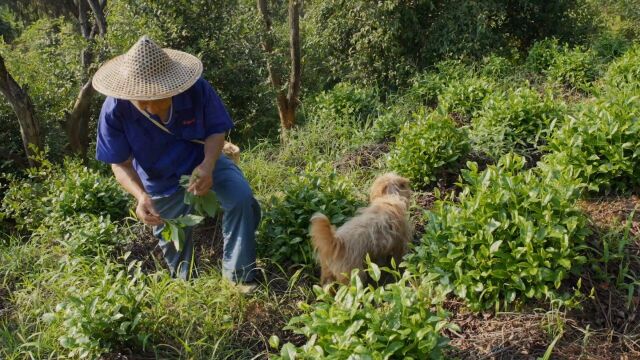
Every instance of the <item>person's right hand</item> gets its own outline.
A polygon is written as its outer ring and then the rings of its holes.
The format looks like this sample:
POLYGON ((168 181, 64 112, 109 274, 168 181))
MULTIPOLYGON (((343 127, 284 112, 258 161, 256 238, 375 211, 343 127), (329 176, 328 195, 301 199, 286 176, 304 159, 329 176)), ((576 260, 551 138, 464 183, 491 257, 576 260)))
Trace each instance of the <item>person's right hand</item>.
POLYGON ((162 225, 163 221, 160 216, 155 209, 152 201, 150 197, 145 194, 138 199, 136 210, 136 214, 140 220, 144 223, 148 225, 155 226, 162 225))

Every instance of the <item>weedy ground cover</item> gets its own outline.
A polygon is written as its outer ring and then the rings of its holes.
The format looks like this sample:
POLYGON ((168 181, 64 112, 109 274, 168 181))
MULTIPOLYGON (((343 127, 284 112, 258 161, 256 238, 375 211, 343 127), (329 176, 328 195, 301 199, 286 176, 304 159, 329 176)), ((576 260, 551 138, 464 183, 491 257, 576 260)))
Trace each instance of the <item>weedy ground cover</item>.
MULTIPOLYGON (((24 177, 9 176, 2 207, 3 229, 18 230, 10 235, 0 234, 0 357, 8 359, 72 357, 224 358, 343 358, 354 353, 381 358, 531 358, 632 358, 639 355, 640 253, 637 202, 610 213, 625 213, 618 226, 600 226, 594 214, 608 216, 607 205, 583 206, 592 197, 614 192, 626 198, 637 191, 638 48, 617 37, 602 40, 591 48, 566 45, 558 40, 538 41, 528 53, 489 55, 481 61, 446 61, 415 75, 406 88, 393 93, 345 82, 312 98, 301 98, 304 118, 283 145, 266 140, 243 152, 242 167, 264 209, 259 236, 261 290, 247 298, 223 281, 216 265, 203 267, 198 278, 187 282, 171 279, 161 263, 148 254, 143 267, 120 256, 139 231, 127 220, 129 200, 106 169, 69 160, 59 165, 40 158, 41 167, 29 170, 24 177), (368 185, 376 174, 393 169, 410 174, 435 202, 414 203, 413 213, 425 213, 418 229, 418 240, 405 262, 409 270, 384 286, 364 286, 356 276, 349 285, 332 290, 315 287, 314 256, 308 240, 308 220, 315 211, 325 212, 337 226, 348 219, 364 201, 368 185), (362 149, 375 149, 378 161, 389 148, 391 161, 357 162, 358 166, 333 166, 362 149), (441 193, 430 188, 441 171, 459 178, 457 187, 441 193), (472 164, 461 173, 459 163, 469 155, 491 154, 487 168, 472 164), (546 155, 538 165, 510 152, 533 158, 540 153, 546 155), (294 274, 288 265, 305 264, 294 274)), ((198 213, 213 213, 212 201, 187 197, 198 213)), ((218 229, 209 223, 199 229, 211 239, 218 229)), ((374 280, 384 271, 371 264, 369 271, 374 280)), ((210 250, 213 264, 221 256, 218 249, 210 250)))

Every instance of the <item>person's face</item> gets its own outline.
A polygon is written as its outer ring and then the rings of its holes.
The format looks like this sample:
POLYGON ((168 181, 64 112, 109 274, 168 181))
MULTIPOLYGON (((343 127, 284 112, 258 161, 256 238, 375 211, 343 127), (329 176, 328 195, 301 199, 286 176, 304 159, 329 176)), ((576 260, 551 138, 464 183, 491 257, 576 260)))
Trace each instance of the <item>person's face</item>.
POLYGON ((167 112, 171 105, 171 98, 164 98, 166 99, 152 100, 131 100, 132 103, 138 108, 152 114, 160 116, 164 116, 167 112))

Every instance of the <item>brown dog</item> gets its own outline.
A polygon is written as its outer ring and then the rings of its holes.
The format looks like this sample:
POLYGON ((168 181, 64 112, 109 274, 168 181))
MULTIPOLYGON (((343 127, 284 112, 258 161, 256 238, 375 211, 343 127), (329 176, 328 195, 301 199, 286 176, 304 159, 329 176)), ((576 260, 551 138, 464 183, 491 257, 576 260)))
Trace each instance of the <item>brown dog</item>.
MULTIPOLYGON (((321 284, 325 284, 334 281, 348 283, 350 274, 353 269, 364 269, 367 253, 373 263, 387 265, 392 257, 398 265, 407 250, 407 246, 412 236, 412 227, 408 217, 408 206, 411 193, 409 180, 394 173, 387 173, 377 178, 373 184, 370 193, 370 205, 359 210, 357 215, 336 230, 324 214, 316 213, 311 219, 311 227, 310 231, 314 247, 317 253, 321 267, 321 284)), ((362 271, 360 277, 365 276, 362 271)))
POLYGON ((239 163, 240 157, 240 148, 236 145, 230 142, 226 141, 225 140, 222 152, 224 154, 232 160, 236 165, 239 163))

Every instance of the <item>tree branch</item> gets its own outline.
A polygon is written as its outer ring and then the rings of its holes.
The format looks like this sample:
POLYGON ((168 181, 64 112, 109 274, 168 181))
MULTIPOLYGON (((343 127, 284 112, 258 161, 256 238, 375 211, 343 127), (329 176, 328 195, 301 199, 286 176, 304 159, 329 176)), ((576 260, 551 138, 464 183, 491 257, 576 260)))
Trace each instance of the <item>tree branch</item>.
POLYGON ((301 0, 289 0, 289 16, 290 38, 291 71, 287 98, 289 107, 295 108, 297 104, 301 85, 301 57, 300 40, 299 23, 301 0))
MULTIPOLYGON (((107 34, 107 26, 106 19, 104 15, 103 9, 97 1, 98 0, 85 0, 91 8, 99 30, 99 34, 103 37, 107 34)), ((81 1, 83 0, 78 0, 81 1)), ((106 6, 106 1, 105 4, 106 6)))
POLYGON ((32 102, 29 96, 19 85, 13 78, 8 71, 5 65, 3 57, 0 54, 0 92, 8 101, 15 113, 19 123, 23 143, 30 165, 35 165, 30 156, 33 152, 30 145, 32 145, 39 149, 42 144, 39 124, 34 114, 35 112, 32 102))
POLYGON ((257 6, 259 11, 262 16, 264 23, 264 31, 262 39, 262 47, 266 55, 267 68, 271 82, 275 90, 279 93, 282 91, 282 83, 279 75, 273 65, 271 59, 274 51, 273 46, 272 23, 268 9, 267 0, 257 0, 257 6))

